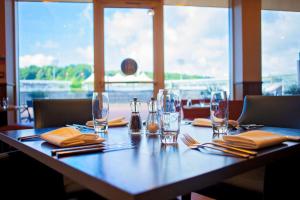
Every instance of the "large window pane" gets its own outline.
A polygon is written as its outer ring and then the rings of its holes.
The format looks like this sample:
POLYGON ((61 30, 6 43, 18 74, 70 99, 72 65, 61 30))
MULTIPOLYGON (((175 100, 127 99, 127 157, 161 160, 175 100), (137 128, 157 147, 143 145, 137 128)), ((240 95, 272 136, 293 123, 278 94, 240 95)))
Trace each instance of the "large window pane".
POLYGON ((164 12, 165 16, 164 20, 165 42, 165 82, 166 88, 176 88, 181 90, 182 95, 186 98, 209 98, 211 91, 218 89, 229 91, 229 42, 228 13, 228 8, 201 7, 185 6, 164 6, 164 12))
MULTIPOLYGON (((16 21, 16 28, 18 31, 17 39, 18 43, 19 83, 18 87, 20 104, 31 104, 32 99, 37 98, 85 98, 89 97, 93 88, 93 78, 92 74, 93 68, 93 7, 91 3, 75 3, 19 2, 16 5, 17 12, 16 21)), ((20 115, 26 121, 26 112, 20 115)))
MULTIPOLYGON (((111 106, 110 107, 111 113, 119 113, 123 111, 125 116, 130 112, 129 102, 135 97, 144 102, 148 101, 151 97, 153 92, 153 17, 150 13, 149 9, 123 8, 105 8, 104 13, 105 60, 105 90, 108 91, 111 106), (131 75, 125 75, 121 69, 121 63, 128 58, 135 60, 138 66, 136 74, 131 75)), ((146 110, 146 104, 143 104, 143 110, 146 110)))
POLYGON ((300 94, 299 83, 300 79, 300 67, 299 63, 300 45, 299 29, 300 23, 300 12, 274 11, 268 11, 264 10, 262 13, 262 70, 263 92, 264 95, 291 95, 300 94))

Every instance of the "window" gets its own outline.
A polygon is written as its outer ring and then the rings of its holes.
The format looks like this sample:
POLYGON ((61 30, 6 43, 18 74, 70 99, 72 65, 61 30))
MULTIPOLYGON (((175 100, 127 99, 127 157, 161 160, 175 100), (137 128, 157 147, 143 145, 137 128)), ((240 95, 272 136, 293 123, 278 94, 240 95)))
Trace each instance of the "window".
MULTIPOLYGON (((124 111, 124 115, 128 115, 130 112, 129 102, 136 96, 141 102, 148 102, 153 94, 153 15, 151 14, 152 10, 141 8, 104 8, 104 37, 105 85, 105 90, 108 92, 111 106, 110 107, 111 113, 119 113, 120 110, 124 111), (137 65, 137 71, 132 75, 125 75, 121 68, 121 64, 126 59, 131 59, 135 61, 137 65)), ((146 110, 146 104, 142 104, 142 110, 146 110)))
MULTIPOLYGON (((18 30, 16 38, 18 46, 18 74, 19 85, 18 89, 19 95, 19 103, 31 105, 32 98, 85 98, 90 97, 93 85, 93 3, 34 2, 16 2, 16 30, 18 30)), ((20 115, 22 119, 28 120, 26 112, 20 115)))
POLYGON ((300 41, 298 28, 300 25, 300 13, 298 12, 279 11, 263 10, 262 13, 262 68, 263 94, 266 95, 291 95, 300 94, 299 83, 300 85, 300 41))
POLYGON ((94 77, 97 83, 96 90, 104 90, 109 93, 111 113, 122 110, 129 113, 129 100, 135 97, 144 102, 148 101, 155 91, 162 87, 163 80, 159 73, 164 60, 165 71, 164 78, 166 88, 176 88, 181 90, 183 97, 194 98, 206 98, 210 96, 210 91, 218 89, 229 90, 229 30, 227 1, 217 1, 221 4, 210 3, 203 5, 176 6, 172 5, 164 5, 164 47, 161 36, 162 6, 161 2, 148 1, 131 4, 123 1, 85 3, 65 2, 29 2, 24 1, 16 3, 16 23, 18 51, 18 73, 19 85, 18 89, 20 104, 30 103, 33 98, 89 98, 94 88, 94 77), (121 69, 121 63, 128 58, 135 60, 138 66, 136 74, 125 76, 121 69), (97 57, 96 62, 97 68, 94 69, 94 37, 94 23, 98 23, 95 32, 97 57), (97 13, 95 22, 93 16, 94 8, 97 13), (164 48, 164 58, 157 52, 162 52, 162 48, 164 48))
POLYGON ((164 27, 165 57, 165 87, 180 89, 183 97, 188 98, 209 98, 212 90, 220 89, 229 91, 229 41, 228 8, 224 7, 208 7, 186 6, 172 6, 164 6, 164 27))

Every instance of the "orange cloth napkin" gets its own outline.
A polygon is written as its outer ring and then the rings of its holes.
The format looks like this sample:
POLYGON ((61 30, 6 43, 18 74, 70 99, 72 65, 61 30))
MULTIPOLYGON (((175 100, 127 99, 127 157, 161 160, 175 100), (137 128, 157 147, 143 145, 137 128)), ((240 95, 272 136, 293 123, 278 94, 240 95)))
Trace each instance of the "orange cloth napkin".
POLYGON ((192 125, 196 126, 211 127, 212 125, 211 120, 206 118, 195 118, 192 123, 192 125))
MULTIPOLYGON (((125 120, 125 117, 119 117, 108 121, 108 126, 110 127, 119 126, 123 126, 128 124, 128 121, 125 120)), ((87 121, 86 124, 88 126, 93 127, 93 120, 89 121, 87 121)))
MULTIPOLYGON (((192 123, 192 125, 197 126, 207 127, 211 127, 212 125, 212 123, 210 119, 204 118, 195 118, 192 123)), ((228 120, 228 124, 234 127, 237 127, 238 126, 238 122, 234 120, 228 120)))
POLYGON ((64 127, 42 134, 41 133, 41 138, 46 141, 57 146, 62 147, 76 146, 83 145, 100 143, 104 141, 104 139, 100 137, 96 134, 84 134, 82 133, 78 130, 74 128, 68 127, 64 127))
MULTIPOLYGON (((227 144, 232 146, 239 147, 247 149, 258 149, 271 146, 282 143, 283 142, 289 140, 300 140, 300 137, 279 135, 275 133, 258 130, 254 130, 235 135, 227 135, 223 136, 223 142, 227 144)), ((215 142, 219 142, 221 141, 217 141, 215 142)))

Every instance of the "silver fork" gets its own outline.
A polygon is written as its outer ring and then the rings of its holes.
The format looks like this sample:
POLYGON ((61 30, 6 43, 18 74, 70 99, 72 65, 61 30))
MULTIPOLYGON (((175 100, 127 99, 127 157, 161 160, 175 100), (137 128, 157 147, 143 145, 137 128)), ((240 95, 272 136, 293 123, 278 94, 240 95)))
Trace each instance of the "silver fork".
POLYGON ((236 156, 243 157, 243 158, 247 158, 251 155, 248 154, 245 154, 232 151, 225 149, 224 149, 217 147, 211 146, 200 144, 196 145, 189 141, 184 137, 180 138, 182 139, 183 143, 189 147, 189 148, 193 149, 204 148, 208 148, 216 150, 229 154, 236 156))
POLYGON ((256 151, 252 151, 240 148, 230 146, 225 144, 213 142, 201 143, 188 134, 183 134, 184 137, 194 145, 207 145, 205 144, 217 146, 228 149, 236 151, 247 154, 253 155, 253 156, 257 154, 257 152, 256 151))

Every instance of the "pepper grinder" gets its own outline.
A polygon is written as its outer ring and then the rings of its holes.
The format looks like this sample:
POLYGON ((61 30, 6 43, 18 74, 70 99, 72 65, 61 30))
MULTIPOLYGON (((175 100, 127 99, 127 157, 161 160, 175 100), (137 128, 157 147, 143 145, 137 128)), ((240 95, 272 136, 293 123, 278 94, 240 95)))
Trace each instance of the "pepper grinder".
POLYGON ((157 111, 157 102, 154 97, 152 97, 148 104, 148 108, 149 112, 146 124, 146 133, 150 135, 155 135, 160 133, 158 133, 159 129, 159 117, 157 111))
POLYGON ((129 126, 130 130, 129 130, 131 134, 139 134, 141 133, 142 125, 142 121, 140 116, 139 109, 141 105, 141 103, 136 99, 138 98, 133 98, 133 101, 131 101, 130 105, 132 113, 131 112, 130 124, 129 126))

